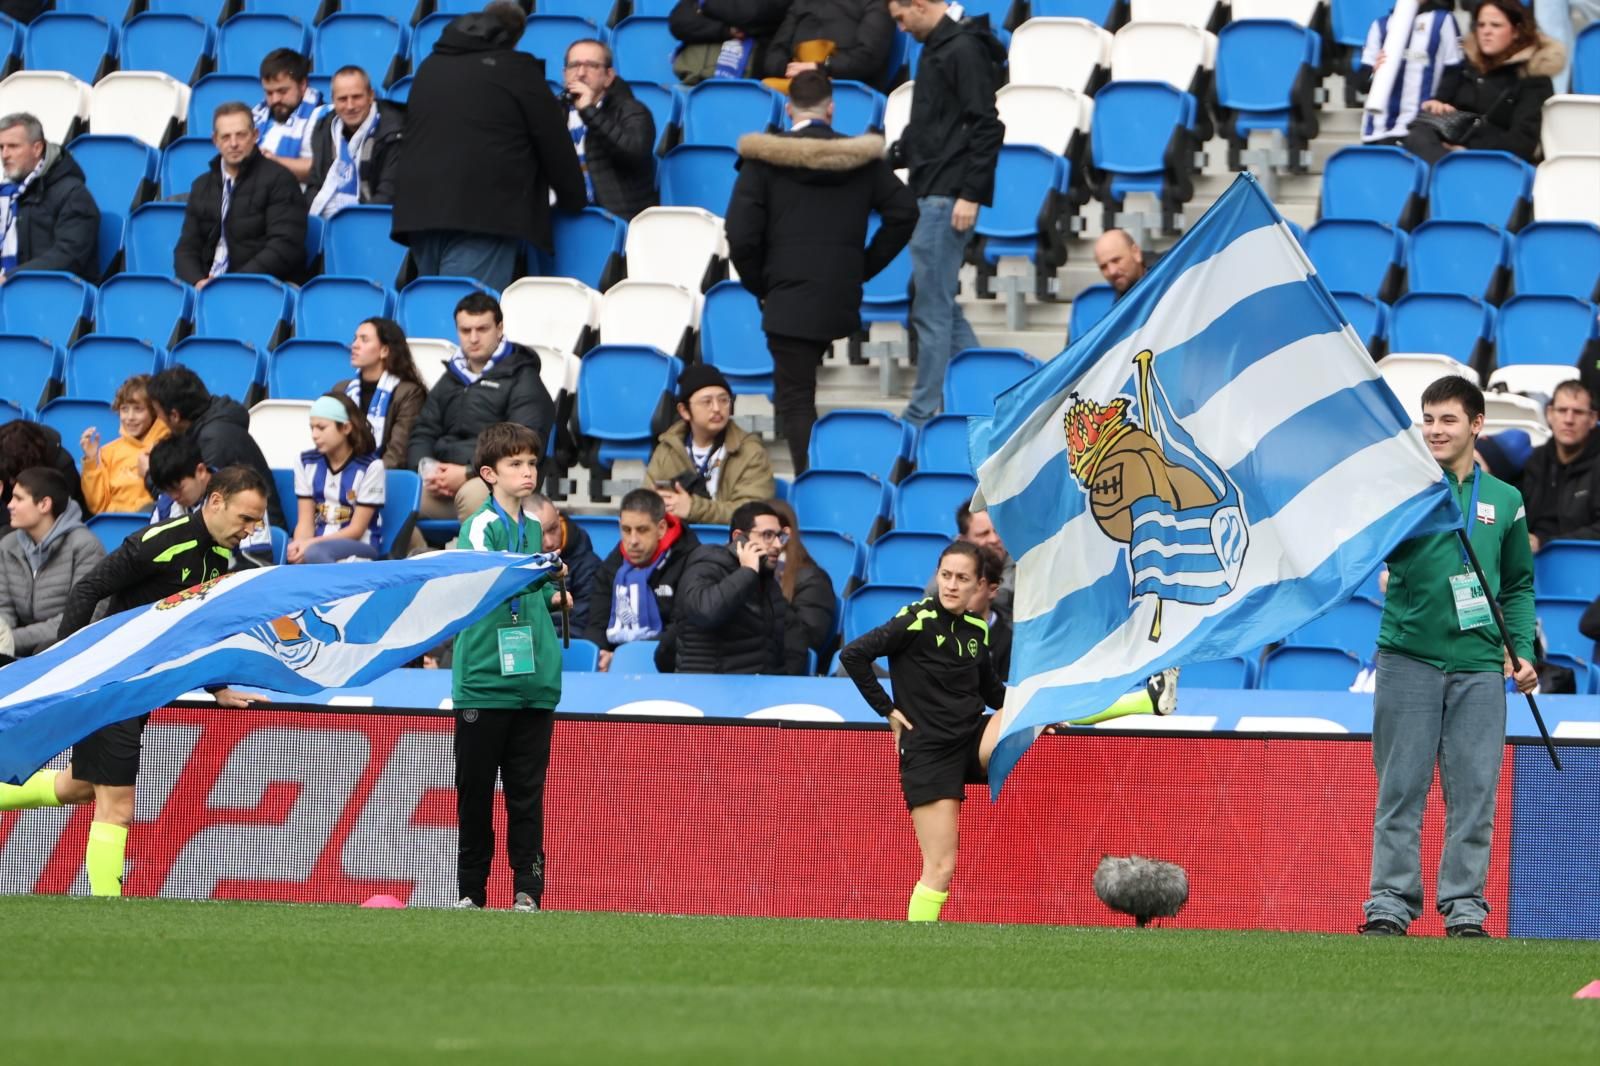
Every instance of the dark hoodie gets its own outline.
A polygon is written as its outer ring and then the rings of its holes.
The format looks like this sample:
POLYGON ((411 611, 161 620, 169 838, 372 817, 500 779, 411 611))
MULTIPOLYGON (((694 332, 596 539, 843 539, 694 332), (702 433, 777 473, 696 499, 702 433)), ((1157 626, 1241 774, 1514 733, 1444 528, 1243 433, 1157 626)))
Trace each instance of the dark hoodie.
POLYGON ((948 196, 988 205, 993 203, 995 165, 1005 132, 994 103, 1006 52, 990 30, 986 14, 955 21, 945 17, 925 41, 915 74, 916 89, 907 126, 892 155, 895 165, 910 168, 910 187, 917 197, 948 196))
POLYGON ((100 213, 86 185, 84 174, 69 152, 54 143, 47 143, 44 158, 44 170, 19 199, 17 207, 18 271, 67 271, 89 280, 98 278, 97 254, 100 213))
POLYGON ((288 528, 280 501, 277 495, 272 473, 262 452, 249 432, 249 414, 242 405, 229 397, 212 395, 205 409, 184 432, 196 442, 206 466, 216 471, 232 465, 242 465, 257 471, 267 481, 269 525, 279 528, 288 528))
POLYGON ((779 335, 825 341, 858 332, 862 284, 890 263, 909 239, 917 221, 916 202, 883 158, 883 138, 876 134, 848 138, 817 121, 800 129, 780 134, 747 134, 739 139, 740 168, 725 221, 730 257, 745 287, 762 301, 764 330, 779 335), (876 210, 883 223, 868 242, 869 215, 876 210))
POLYGON ((549 441, 556 407, 539 377, 540 359, 532 350, 513 344, 509 352, 488 367, 477 381, 470 384, 461 377, 454 366, 448 367, 429 393, 411 436, 408 452, 408 464, 413 470, 426 457, 467 467, 471 471, 478 436, 485 427, 498 422, 514 422, 538 431, 542 440, 549 441))
POLYGON ((1557 460, 1554 439, 1532 450, 1523 471, 1521 489, 1526 509, 1529 531, 1544 543, 1558 539, 1600 540, 1600 430, 1591 430, 1583 448, 1571 462, 1563 464, 1557 460))

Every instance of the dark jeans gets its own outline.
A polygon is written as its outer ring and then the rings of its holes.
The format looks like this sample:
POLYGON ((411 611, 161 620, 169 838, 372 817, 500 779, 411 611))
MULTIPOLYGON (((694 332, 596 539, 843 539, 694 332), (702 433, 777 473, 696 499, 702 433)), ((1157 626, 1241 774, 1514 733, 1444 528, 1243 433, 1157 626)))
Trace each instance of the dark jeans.
POLYGON ((786 439, 796 475, 808 470, 808 450, 812 429, 817 417, 815 403, 817 367, 830 346, 829 341, 767 333, 767 339, 774 366, 774 407, 779 429, 786 439))
POLYGON ((426 231, 413 236, 411 243, 411 254, 420 275, 471 277, 498 293, 514 281, 520 244, 515 238, 449 231, 426 231))
POLYGON ((454 743, 458 816, 458 879, 460 894, 483 906, 494 852, 493 803, 497 771, 501 775, 507 819, 507 853, 513 876, 513 892, 525 892, 541 902, 544 886, 543 803, 553 726, 553 710, 545 709, 456 709, 454 743))

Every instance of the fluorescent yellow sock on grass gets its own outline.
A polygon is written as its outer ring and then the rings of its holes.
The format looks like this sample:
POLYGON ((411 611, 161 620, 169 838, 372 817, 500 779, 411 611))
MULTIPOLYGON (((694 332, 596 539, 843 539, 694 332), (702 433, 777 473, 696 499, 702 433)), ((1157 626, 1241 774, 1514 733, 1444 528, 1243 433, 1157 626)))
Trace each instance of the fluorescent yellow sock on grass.
POLYGON ((948 891, 937 891, 926 886, 919 881, 914 887, 908 906, 907 920, 914 922, 922 921, 931 922, 938 921, 942 907, 949 895, 948 891))
POLYGON ((1155 713, 1155 707, 1146 689, 1141 687, 1138 691, 1125 694, 1104 710, 1092 715, 1072 720, 1069 725, 1090 725, 1126 716, 1155 713))
POLYGON ((0 811, 31 809, 46 807, 58 807, 62 805, 55 792, 55 780, 59 771, 52 769, 44 769, 37 772, 21 785, 0 784, 0 811))
POLYGON ((125 853, 128 831, 126 827, 96 821, 91 823, 86 850, 85 862, 90 882, 91 895, 97 896, 116 897, 121 895, 125 853))

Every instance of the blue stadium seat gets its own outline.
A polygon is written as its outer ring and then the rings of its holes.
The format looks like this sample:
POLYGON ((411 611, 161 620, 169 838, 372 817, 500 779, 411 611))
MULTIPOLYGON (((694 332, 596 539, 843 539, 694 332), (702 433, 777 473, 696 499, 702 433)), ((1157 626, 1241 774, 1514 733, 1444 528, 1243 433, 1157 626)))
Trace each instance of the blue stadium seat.
MULTIPOLYGON (((585 639, 575 637, 570 640, 570 644, 563 647, 562 654, 562 672, 581 672, 592 673, 598 671, 599 646, 585 639)), ((558 630, 560 622, 557 619, 558 630)))
POLYGON ((1387 343, 1389 305, 1372 297, 1356 293, 1335 291, 1333 295, 1341 310, 1371 353, 1381 354, 1387 343))
POLYGON ((1116 301, 1116 293, 1109 284, 1095 284, 1087 287, 1072 298, 1069 325, 1069 340, 1074 342, 1090 330, 1109 313, 1116 301))
POLYGON ((847 135, 856 136, 871 131, 883 131, 886 99, 882 93, 859 81, 843 79, 832 82, 835 112, 833 126, 836 131, 847 135))
POLYGON ((1406 234, 1392 225, 1372 221, 1345 219, 1325 219, 1312 226, 1307 235, 1305 248, 1323 282, 1332 290, 1355 292, 1381 299, 1388 299, 1397 287, 1396 276, 1405 259, 1407 244, 1406 234))
POLYGON ((124 69, 161 71, 186 84, 192 81, 215 52, 216 26, 187 15, 177 14, 144 13, 135 17, 122 29, 121 60, 124 69))
POLYGON ((216 25, 227 0, 147 0, 147 10, 153 13, 186 15, 208 24, 216 25))
POLYGON ((891 500, 889 483, 862 472, 812 469, 796 478, 791 491, 790 502, 806 530, 826 530, 842 534, 859 544, 868 544, 879 521, 887 517, 891 500))
POLYGON ((576 524, 588 534, 595 551, 600 558, 605 559, 620 543, 620 531, 616 515, 591 514, 583 515, 574 514, 567 516, 568 520, 576 524))
POLYGON ((32 336, 0 335, 0 397, 24 408, 37 409, 64 378, 64 353, 62 347, 32 336))
MULTIPOLYGON (((265 381, 265 359, 256 345, 224 337, 192 336, 178 343, 170 352, 169 366, 187 366, 199 376, 213 395, 228 396, 249 405, 265 381)), ((202 302, 210 287, 200 292, 202 302)))
POLYGON ((130 272, 174 276, 173 252, 179 240, 186 207, 180 203, 147 203, 134 210, 129 218, 126 242, 126 269, 130 272))
POLYGON ((107 208, 101 210, 97 231, 96 264, 96 277, 105 277, 110 273, 115 262, 122 253, 126 237, 126 213, 107 208))
POLYGON ((31 335, 66 347, 75 339, 81 323, 93 318, 95 287, 70 273, 51 271, 24 271, 11 276, 0 289, 0 330, 10 334, 31 335))
POLYGON ((1513 242, 1515 286, 1519 293, 1563 295, 1590 301, 1600 300, 1600 227, 1591 222, 1571 221, 1533 222, 1518 233, 1513 242))
POLYGON ((420 510, 422 489, 420 477, 412 470, 393 469, 385 471, 385 502, 380 512, 380 550, 384 558, 404 557, 409 545, 410 531, 420 510))
POLYGON ((269 394, 276 399, 301 399, 312 400, 325 393, 338 381, 352 376, 348 342, 296 338, 284 342, 273 350, 267 361, 267 384, 269 394))
POLYGON ((1164 82, 1122 81, 1106 84, 1095 98, 1095 113, 1091 131, 1091 154, 1094 166, 1104 173, 1106 180, 1098 191, 1099 200, 1113 204, 1120 203, 1129 191, 1155 194, 1169 210, 1188 201, 1192 195, 1191 168, 1182 152, 1172 152, 1175 140, 1189 142, 1197 118, 1196 98, 1164 82), (1176 167, 1168 167, 1169 159, 1178 159, 1176 167))
POLYGON ((915 466, 918 471, 954 473, 974 475, 968 443, 967 419, 964 415, 940 414, 923 425, 918 433, 915 449, 915 466))
POLYGON ((409 337, 453 337, 455 333, 455 306, 463 298, 473 293, 493 292, 472 278, 422 277, 410 283, 400 292, 396 310, 396 319, 409 337))
POLYGON ((319 9, 323 6, 321 0, 243 0, 243 10, 250 14, 279 15, 292 18, 307 26, 311 26, 316 20, 319 9))
POLYGON ((1070 166, 1064 158, 1036 145, 1003 144, 996 163, 994 204, 980 212, 975 229, 982 259, 992 267, 1000 257, 1024 257, 1034 264, 1039 275, 1050 274, 1066 260, 1066 250, 1059 237, 1057 220, 1066 208, 1064 198, 1070 183, 1070 166))
POLYGON ((1005 348, 971 348, 957 353, 948 364, 943 390, 943 409, 946 414, 993 416, 995 400, 1001 392, 1031 375, 1042 364, 1022 350, 1005 348))
POLYGON ((1596 308, 1586 301, 1563 296, 1521 295, 1506 302, 1499 312, 1496 334, 1496 355, 1499 366, 1534 363, 1571 365, 1575 363, 1587 344, 1596 338, 1596 308))
POLYGON ((528 18, 526 30, 517 45, 517 50, 537 57, 545 61, 546 75, 559 77, 567 49, 573 41, 586 38, 608 40, 608 32, 589 19, 557 14, 534 14, 528 18))
POLYGON ((1351 59, 1352 66, 1359 63, 1360 53, 1365 43, 1371 24, 1388 14, 1393 5, 1385 0, 1336 0, 1330 6, 1329 16, 1331 36, 1335 43, 1355 52, 1351 59))
POLYGON ((1247 19, 1228 24, 1218 33, 1215 67, 1215 96, 1221 123, 1219 131, 1241 149, 1253 130, 1276 130, 1283 134, 1290 149, 1303 149, 1319 130, 1314 92, 1320 81, 1321 51, 1319 35, 1302 25, 1281 19, 1247 19))
POLYGON ((684 143, 732 148, 743 134, 776 128, 781 121, 783 96, 758 81, 737 79, 711 79, 694 86, 687 94, 683 127, 684 143))
POLYGON ((339 11, 343 13, 382 15, 394 19, 403 25, 409 26, 420 5, 412 0, 340 0, 339 11))
POLYGON ((1346 651, 1334 648, 1299 646, 1282 646, 1267 654, 1262 669, 1259 687, 1268 690, 1332 691, 1348 691, 1363 667, 1362 660, 1346 651))
POLYGON ((610 676, 627 675, 646 675, 659 673, 653 658, 659 646, 659 641, 649 640, 627 642, 614 648, 609 670, 610 676))
POLYGON ((383 98, 392 103, 404 105, 408 103, 410 91, 414 78, 410 75, 396 79, 383 93, 383 98))
POLYGON ((1374 602, 1353 597, 1291 633, 1284 643, 1297 645, 1338 648, 1355 654, 1366 660, 1372 658, 1375 653, 1377 637, 1382 608, 1374 602))
POLYGON ((1575 601, 1540 599, 1536 601, 1536 614, 1542 627, 1546 649, 1554 653, 1587 660, 1593 660, 1597 643, 1586 637, 1579 631, 1578 624, 1587 604, 1575 601))
POLYGON ((295 334, 300 338, 333 341, 347 344, 353 339, 357 326, 370 317, 393 317, 396 296, 388 287, 366 278, 331 275, 323 275, 309 281, 300 288, 296 309, 295 334))
POLYGON ((189 195, 194 182, 206 173, 218 152, 209 136, 184 136, 173 141, 162 151, 159 173, 160 196, 165 199, 189 195))
POLYGON ((700 330, 701 353, 704 362, 717 368, 726 376, 735 395, 761 394, 771 398, 773 391, 773 364, 761 326, 760 302, 738 281, 724 281, 713 286, 704 298, 700 330))
POLYGON ((8 17, 0 16, 0 72, 9 67, 12 59, 20 56, 26 33, 26 27, 8 17))
POLYGON ((649 424, 660 397, 674 389, 683 364, 678 360, 645 346, 599 345, 589 351, 581 361, 577 401, 580 431, 600 441, 599 462, 607 467, 617 459, 648 460, 654 444, 649 424))
POLYGON ((867 584, 858 588, 845 599, 843 606, 843 639, 847 643, 890 620, 903 608, 924 598, 922 585, 877 585, 867 584))
POLYGON ((629 87, 636 99, 650 111, 654 124, 656 136, 655 148, 658 155, 675 145, 681 136, 683 94, 677 87, 638 81, 629 81, 629 87))
MULTIPOLYGON (((309 35, 304 25, 298 20, 282 15, 241 13, 234 16, 222 25, 218 35, 216 72, 220 74, 244 75, 256 80, 263 56, 278 48, 289 48, 303 55, 309 53, 309 35)), ((260 98, 260 88, 258 80, 254 95, 242 98, 248 102, 260 98)), ((205 128, 209 129, 211 116, 207 112, 205 128)))
POLYGON ((976 479, 965 475, 924 472, 918 472, 905 479, 896 487, 893 503, 893 525, 896 530, 932 532, 950 538, 957 534, 955 514, 960 505, 970 500, 977 486, 976 479))
POLYGON ((12 421, 26 420, 31 422, 37 418, 31 407, 24 407, 8 399, 0 398, 0 426, 12 421))
POLYGON ((146 512, 129 513, 117 512, 102 512, 89 517, 86 523, 87 528, 100 540, 108 554, 120 547, 127 538, 150 527, 150 515, 146 512))
POLYGON ((1552 600, 1560 599, 1588 603, 1600 594, 1600 541, 1580 540, 1555 540, 1543 545, 1534 558, 1536 595, 1541 599, 1552 600))
POLYGON ((118 37, 116 25, 96 15, 47 12, 38 16, 29 24, 23 47, 24 66, 29 69, 65 71, 87 84, 94 84, 118 54, 118 37))
POLYGON ((442 10, 420 20, 412 30, 409 46, 409 53, 412 70, 415 71, 431 52, 446 26, 460 15, 442 10))
POLYGON ((555 212, 552 217, 554 255, 540 254, 544 274, 573 278, 599 292, 608 287, 620 272, 620 258, 623 251, 627 227, 624 221, 597 207, 589 207, 575 214, 555 212))
POLYGON ((699 206, 721 217, 726 215, 737 173, 738 153, 730 147, 682 143, 670 149, 658 164, 658 183, 661 203, 665 206, 699 206))
POLYGON ((1357 145, 1343 148, 1329 157, 1324 170, 1321 198, 1321 218, 1364 219, 1407 228, 1419 218, 1421 200, 1425 193, 1428 171, 1426 164, 1402 148, 1390 146, 1357 145))
POLYGON ((153 185, 157 177, 161 155, 156 149, 132 137, 105 135, 84 135, 74 139, 67 148, 84 173, 89 191, 102 211, 125 213, 133 208, 145 193, 148 184, 153 185))
POLYGON ((1412 293, 1401 298, 1392 307, 1389 320, 1389 350, 1395 352, 1443 354, 1470 365, 1486 348, 1494 333, 1495 310, 1484 301, 1458 295, 1423 293, 1412 293))
POLYGON ((325 273, 366 277, 385 285, 393 284, 405 262, 407 248, 391 239, 392 209, 387 205, 356 205, 341 210, 327 223, 323 240, 325 273))
POLYGON ((54 399, 39 410, 38 420, 58 432, 65 448, 76 451, 77 443, 86 429, 92 426, 97 429, 102 443, 116 440, 120 433, 120 419, 107 401, 69 398, 54 399))
POLYGON ((655 17, 666 17, 670 15, 672 9, 676 6, 677 0, 634 0, 632 8, 634 14, 655 17))
MULTIPOLYGON (((904 326, 909 324, 910 306, 910 287, 912 272, 910 250, 908 243, 882 271, 864 283, 861 316, 864 326, 877 322, 898 322, 904 326)), ((881 217, 874 213, 869 217, 868 239, 875 235, 881 223, 881 217)))
POLYGON ((314 36, 312 53, 314 69, 328 75, 346 65, 361 66, 375 86, 388 85, 406 54, 409 32, 407 26, 383 15, 338 13, 327 17, 317 26, 314 36))
POLYGON ((877 538, 868 552, 866 578, 867 583, 914 586, 924 586, 934 576, 941 553, 950 544, 950 538, 941 534, 892 530, 877 538))
POLYGON ((1411 291, 1456 293, 1497 302, 1504 289, 1510 266, 1510 241, 1505 232, 1483 223, 1433 219, 1418 226, 1411 234, 1407 256, 1408 286, 1411 291))
MULTIPOLYGON (((808 461, 811 469, 859 472, 885 482, 893 480, 901 463, 909 460, 913 438, 912 428, 891 413, 874 410, 836 410, 823 415, 815 424, 809 444, 808 461)), ((805 515, 804 525, 812 525, 811 515, 805 515)))
POLYGON ((1255 664, 1241 655, 1225 659, 1183 664, 1180 682, 1186 687, 1209 689, 1248 689, 1254 686, 1255 664))
MULTIPOLYGON (((287 516, 293 516, 296 510, 295 473, 293 469, 272 469, 270 472, 272 476, 274 490, 281 502, 287 516)), ((309 445, 309 435, 306 439, 309 445)))
POLYGON ((1569 93, 1593 95, 1600 94, 1600 23, 1592 23, 1576 36, 1571 66, 1572 74, 1569 93))
POLYGON ((829 575, 835 594, 842 600, 846 595, 852 582, 861 580, 865 571, 865 552, 856 540, 835 531, 805 528, 802 532, 807 553, 829 575))
POLYGON ((109 278, 98 290, 95 312, 96 327, 99 332, 111 335, 133 337, 164 349, 175 341, 180 332, 193 322, 196 293, 190 286, 169 276, 123 273, 109 278))
POLYGON ((261 83, 255 73, 260 61, 258 57, 250 73, 208 74, 192 86, 188 112, 187 129, 192 136, 210 138, 215 109, 225 102, 238 101, 253 105, 262 99, 261 83))
POLYGON ((273 346, 294 319, 295 290, 271 276, 248 274, 228 274, 215 278, 198 293, 195 320, 195 331, 198 336, 234 338, 264 350, 273 346))
POLYGON ((678 79, 672 68, 673 55, 681 45, 672 34, 666 18, 635 15, 624 19, 615 26, 612 38, 613 62, 618 75, 627 80, 669 85, 676 83, 678 79))
POLYGON ((1034 17, 1082 18, 1101 26, 1109 28, 1120 11, 1125 15, 1126 7, 1125 0, 1032 0, 1029 10, 1034 17))
POLYGON ((65 395, 70 398, 100 401, 109 404, 120 386, 127 378, 139 374, 155 374, 162 364, 162 349, 137 339, 102 335, 89 335, 80 339, 67 351, 65 366, 65 395))
POLYGON ((1434 165, 1429 185, 1429 217, 1436 219, 1479 222, 1498 228, 1517 228, 1529 214, 1535 168, 1521 159, 1505 151, 1464 150, 1449 153, 1434 165))

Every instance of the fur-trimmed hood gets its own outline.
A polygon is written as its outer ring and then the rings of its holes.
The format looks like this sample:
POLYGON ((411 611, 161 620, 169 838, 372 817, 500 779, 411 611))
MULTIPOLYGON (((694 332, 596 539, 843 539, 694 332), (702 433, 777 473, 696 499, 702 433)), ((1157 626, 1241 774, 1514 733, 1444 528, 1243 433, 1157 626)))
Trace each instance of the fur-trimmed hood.
POLYGON ((736 145, 741 158, 792 169, 842 174, 867 166, 883 158, 885 145, 883 135, 871 133, 857 136, 808 136, 802 131, 797 134, 752 133, 741 136, 736 145))
MULTIPOLYGON (((1516 66, 1518 77, 1552 77, 1565 67, 1567 58, 1564 46, 1542 32, 1538 32, 1536 41, 1512 56, 1510 60, 1501 66, 1516 66)), ((1486 70, 1474 33, 1464 34, 1461 41, 1463 53, 1470 64, 1479 72, 1486 70)))

